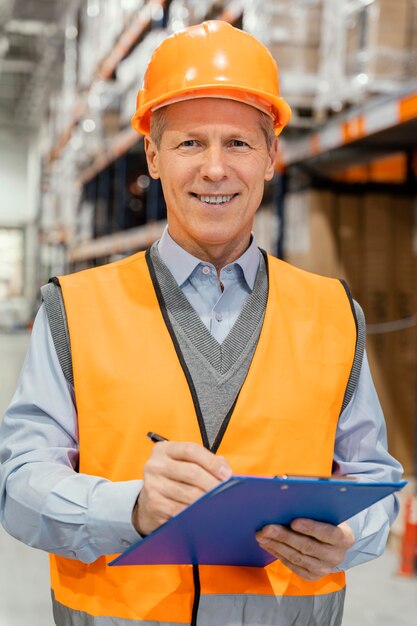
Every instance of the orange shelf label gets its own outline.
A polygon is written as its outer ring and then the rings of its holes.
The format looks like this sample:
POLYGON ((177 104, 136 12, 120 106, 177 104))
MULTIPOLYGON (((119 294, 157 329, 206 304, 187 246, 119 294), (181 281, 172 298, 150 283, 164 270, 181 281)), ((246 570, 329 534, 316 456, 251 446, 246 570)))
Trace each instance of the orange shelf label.
POLYGON ((344 143, 348 143, 362 138, 365 136, 365 126, 363 117, 359 117, 352 120, 346 121, 343 125, 343 139, 344 143))
POLYGON ((417 93, 402 99, 399 104, 399 108, 400 122, 404 122, 417 117, 417 93))

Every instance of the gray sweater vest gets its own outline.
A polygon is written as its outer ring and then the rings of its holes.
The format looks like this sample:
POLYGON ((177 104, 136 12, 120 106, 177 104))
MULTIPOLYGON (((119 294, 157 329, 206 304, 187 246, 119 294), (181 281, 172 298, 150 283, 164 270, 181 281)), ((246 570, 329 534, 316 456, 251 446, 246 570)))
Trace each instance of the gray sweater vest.
POLYGON ((158 253, 157 246, 153 245, 151 249, 151 258, 170 321, 194 385, 210 447, 214 444, 222 425, 233 406, 248 372, 258 341, 264 317, 267 299, 268 283, 264 258, 260 253, 260 263, 253 290, 248 296, 235 324, 222 344, 218 343, 208 330, 183 293, 158 253))

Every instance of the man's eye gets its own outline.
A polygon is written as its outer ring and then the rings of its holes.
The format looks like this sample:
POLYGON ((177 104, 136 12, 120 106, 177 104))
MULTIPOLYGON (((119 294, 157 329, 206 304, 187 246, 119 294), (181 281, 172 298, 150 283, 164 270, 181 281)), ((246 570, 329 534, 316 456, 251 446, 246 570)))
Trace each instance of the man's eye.
POLYGON ((234 147, 248 147, 248 145, 245 141, 241 140, 238 140, 236 139, 231 141, 231 145, 234 147))
POLYGON ((186 140, 182 142, 181 141, 180 147, 193 147, 197 146, 197 141, 195 140, 193 140, 189 139, 191 140, 186 140))

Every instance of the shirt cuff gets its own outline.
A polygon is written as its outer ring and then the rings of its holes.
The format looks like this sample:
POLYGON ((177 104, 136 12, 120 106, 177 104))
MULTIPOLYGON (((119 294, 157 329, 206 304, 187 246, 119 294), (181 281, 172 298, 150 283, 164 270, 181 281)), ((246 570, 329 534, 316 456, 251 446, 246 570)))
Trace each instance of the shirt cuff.
POLYGON ((90 495, 87 524, 89 531, 91 548, 100 555, 116 554, 124 551, 141 538, 141 537, 132 525, 132 512, 144 482, 140 480, 133 480, 124 482, 117 482, 103 481, 98 483, 90 495))
POLYGON ((389 534, 390 526, 398 511, 398 502, 395 496, 389 496, 388 498, 375 504, 352 517, 346 521, 354 533, 355 539, 355 543, 346 553, 343 562, 333 571, 343 571, 364 563, 380 556, 384 551, 389 534))

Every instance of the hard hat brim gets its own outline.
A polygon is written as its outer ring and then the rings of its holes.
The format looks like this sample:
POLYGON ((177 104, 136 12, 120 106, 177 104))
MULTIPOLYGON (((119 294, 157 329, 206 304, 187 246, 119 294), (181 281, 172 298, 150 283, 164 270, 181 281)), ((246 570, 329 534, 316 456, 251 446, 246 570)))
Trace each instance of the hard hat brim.
POLYGON ((137 104, 137 109, 131 121, 132 127, 139 133, 146 135, 150 133, 150 121, 152 112, 165 106, 183 101, 209 97, 227 99, 243 103, 254 107, 270 116, 274 123, 274 132, 277 137, 291 119, 291 108, 283 98, 242 88, 237 85, 228 85, 222 88, 217 85, 203 85, 196 88, 186 89, 181 92, 177 90, 152 100, 147 100, 143 90, 138 91, 137 104))

